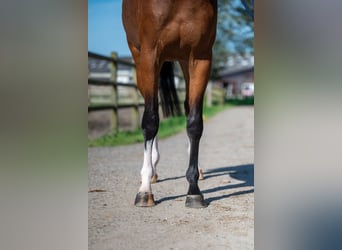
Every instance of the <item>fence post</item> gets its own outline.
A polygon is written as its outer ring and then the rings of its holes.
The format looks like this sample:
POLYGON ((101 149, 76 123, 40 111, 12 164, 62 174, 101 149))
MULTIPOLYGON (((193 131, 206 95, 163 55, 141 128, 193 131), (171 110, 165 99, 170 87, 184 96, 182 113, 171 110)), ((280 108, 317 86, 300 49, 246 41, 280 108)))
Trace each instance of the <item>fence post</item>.
POLYGON ((117 109, 118 101, 118 96, 116 83, 117 75, 117 64, 115 60, 117 59, 117 54, 116 52, 112 52, 111 55, 111 59, 112 57, 113 61, 111 61, 111 66, 110 70, 111 74, 110 80, 113 82, 115 82, 113 85, 113 103, 114 107, 111 118, 111 130, 115 132, 116 134, 118 131, 118 107, 117 109))

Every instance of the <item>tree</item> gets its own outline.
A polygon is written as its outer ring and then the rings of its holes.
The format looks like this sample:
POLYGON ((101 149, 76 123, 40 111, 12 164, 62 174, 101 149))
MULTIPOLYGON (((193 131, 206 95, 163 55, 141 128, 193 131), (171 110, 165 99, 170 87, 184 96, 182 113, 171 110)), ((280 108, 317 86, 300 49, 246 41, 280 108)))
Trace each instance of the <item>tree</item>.
POLYGON ((254 0, 218 0, 218 14, 217 35, 213 50, 213 62, 211 78, 215 78, 218 76, 218 72, 225 66, 227 59, 229 55, 238 53, 243 54, 247 52, 254 52, 254 11, 254 0))

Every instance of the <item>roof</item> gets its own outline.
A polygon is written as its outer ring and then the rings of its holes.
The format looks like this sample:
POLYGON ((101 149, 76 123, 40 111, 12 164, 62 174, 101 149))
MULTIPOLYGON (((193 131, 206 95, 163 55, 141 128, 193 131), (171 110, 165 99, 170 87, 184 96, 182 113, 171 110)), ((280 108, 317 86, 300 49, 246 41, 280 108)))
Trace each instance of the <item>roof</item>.
POLYGON ((227 58, 227 62, 225 63, 224 67, 218 74, 220 78, 222 77, 226 77, 240 74, 250 72, 254 72, 254 55, 248 54, 242 55, 236 54, 238 55, 233 55, 227 58))
POLYGON ((249 72, 254 72, 254 66, 242 66, 244 67, 227 68, 226 68, 220 72, 219 73, 219 78, 227 77, 249 72))

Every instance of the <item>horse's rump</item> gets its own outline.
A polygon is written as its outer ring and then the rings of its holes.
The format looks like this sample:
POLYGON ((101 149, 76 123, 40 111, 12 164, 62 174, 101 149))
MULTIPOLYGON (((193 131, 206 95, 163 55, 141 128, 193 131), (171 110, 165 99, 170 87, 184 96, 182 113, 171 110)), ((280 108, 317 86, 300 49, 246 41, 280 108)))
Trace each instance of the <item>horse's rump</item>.
POLYGON ((151 50, 161 61, 172 60, 186 60, 190 55, 203 57, 210 53, 215 39, 216 32, 217 0, 175 0, 171 1, 165 0, 125 0, 123 3, 123 21, 127 36, 128 43, 139 51, 144 50, 151 50))

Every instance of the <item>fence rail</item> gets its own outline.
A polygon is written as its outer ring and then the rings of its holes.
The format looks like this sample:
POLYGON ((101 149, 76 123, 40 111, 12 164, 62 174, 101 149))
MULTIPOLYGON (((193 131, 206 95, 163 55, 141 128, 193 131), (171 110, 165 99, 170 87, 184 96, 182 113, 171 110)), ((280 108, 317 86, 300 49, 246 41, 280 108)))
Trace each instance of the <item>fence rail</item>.
MULTIPOLYGON (((143 102, 137 102, 139 103, 123 104, 118 103, 110 105, 106 104, 96 105, 91 105, 91 103, 88 107, 88 112, 102 110, 106 110, 110 109, 115 110, 122 108, 136 108, 141 106, 145 106, 143 102)), ((102 80, 88 79, 88 83, 89 85, 98 86, 110 86, 114 88, 116 93, 117 91, 117 87, 119 86, 127 88, 132 88, 136 90, 134 91, 138 91, 137 85, 134 83, 121 83, 119 82, 102 80)), ((137 95, 139 95, 138 92, 137 95)))

